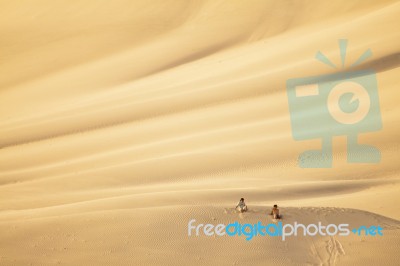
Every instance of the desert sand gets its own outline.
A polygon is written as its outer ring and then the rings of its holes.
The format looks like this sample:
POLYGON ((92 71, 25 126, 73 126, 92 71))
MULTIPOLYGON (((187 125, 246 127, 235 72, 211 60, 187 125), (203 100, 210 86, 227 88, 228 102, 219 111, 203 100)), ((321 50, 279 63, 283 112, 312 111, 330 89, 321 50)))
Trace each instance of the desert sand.
POLYGON ((1 1, 0 7, 0 265, 399 265, 400 229, 400 167, 399 163, 400 105, 399 81, 400 71, 400 1, 177 1, 1 1), (309 148, 321 148, 321 139, 295 141, 292 135, 286 85, 287 79, 328 74, 351 70, 351 65, 369 48, 374 54, 356 68, 376 71, 383 128, 379 131, 360 134, 359 141, 379 148, 382 158, 379 163, 348 163, 346 157, 346 136, 333 137, 333 168, 301 168, 298 164, 298 155, 309 148), (241 237, 188 236, 188 221, 195 218, 198 223, 240 223, 273 222, 267 213, 274 203, 279 204, 284 223, 347 223, 353 226, 381 225, 384 229, 384 236, 334 236, 294 237, 286 240, 270 237, 256 237, 250 242, 241 237), (342 68, 338 39, 348 39, 346 62, 342 68), (246 199, 250 211, 242 214, 235 212, 234 207, 242 196, 246 199), (337 68, 328 67, 314 58, 317 50, 326 55, 337 68))

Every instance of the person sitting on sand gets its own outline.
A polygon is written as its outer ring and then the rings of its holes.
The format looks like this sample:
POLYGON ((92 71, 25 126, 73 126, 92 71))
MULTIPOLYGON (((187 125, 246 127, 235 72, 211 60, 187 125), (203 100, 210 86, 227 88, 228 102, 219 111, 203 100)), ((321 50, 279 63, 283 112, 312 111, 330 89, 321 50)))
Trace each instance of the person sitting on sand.
POLYGON ((244 212, 247 211, 247 206, 244 201, 244 198, 241 198, 237 206, 236 205, 236 210, 237 208, 240 212, 244 212))
POLYGON ((279 210, 277 205, 275 204, 272 209, 270 215, 272 215, 274 219, 280 219, 281 217, 279 213, 279 210))

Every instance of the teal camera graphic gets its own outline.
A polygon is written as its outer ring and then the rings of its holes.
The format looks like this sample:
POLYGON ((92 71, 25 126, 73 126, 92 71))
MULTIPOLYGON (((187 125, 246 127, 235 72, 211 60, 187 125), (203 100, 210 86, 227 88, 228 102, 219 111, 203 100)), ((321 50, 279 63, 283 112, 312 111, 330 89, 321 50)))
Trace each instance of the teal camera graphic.
MULTIPOLYGON (((308 150, 299 155, 299 166, 305 168, 332 168, 333 157, 332 152, 332 137, 337 136, 347 136, 347 162, 352 163, 380 163, 381 156, 380 151, 374 146, 358 143, 358 134, 377 131, 382 128, 376 73, 371 70, 362 70, 360 71, 347 71, 328 75, 288 79, 287 84, 287 91, 293 139, 299 140, 322 139, 322 146, 320 150, 308 150)), ((346 52, 347 40, 339 40, 343 67, 346 52)), ((322 53, 318 52, 316 58, 326 64, 334 66, 322 53)), ((370 56, 371 52, 367 50, 352 66, 357 65, 370 56)))

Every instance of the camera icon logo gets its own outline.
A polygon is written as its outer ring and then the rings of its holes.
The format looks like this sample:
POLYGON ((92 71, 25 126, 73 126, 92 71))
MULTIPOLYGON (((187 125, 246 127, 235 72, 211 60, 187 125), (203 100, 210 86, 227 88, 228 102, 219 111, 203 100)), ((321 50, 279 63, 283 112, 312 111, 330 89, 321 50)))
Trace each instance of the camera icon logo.
MULTIPOLYGON (((376 73, 371 70, 362 70, 360 71, 349 71, 320 76, 289 79, 287 83, 287 91, 293 139, 299 140, 322 139, 322 150, 308 150, 299 155, 299 166, 303 168, 332 168, 333 157, 332 150, 332 137, 337 136, 347 136, 347 162, 352 163, 380 163, 381 156, 380 152, 376 147, 358 143, 358 134, 382 130, 382 121, 380 112, 376 73)), ((343 67, 345 58, 347 44, 347 40, 339 40, 343 67)), ((318 52, 315 57, 325 64, 335 67, 322 53, 318 52)), ((367 50, 352 66, 358 65, 371 55, 371 51, 367 50)))

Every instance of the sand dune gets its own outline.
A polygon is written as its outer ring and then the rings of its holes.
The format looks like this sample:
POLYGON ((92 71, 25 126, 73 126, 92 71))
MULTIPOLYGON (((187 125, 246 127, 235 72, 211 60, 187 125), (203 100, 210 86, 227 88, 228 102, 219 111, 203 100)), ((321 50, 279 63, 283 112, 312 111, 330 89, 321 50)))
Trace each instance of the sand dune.
POLYGON ((400 6, 399 1, 336 1, 331 3, 303 1, 156 1, 151 3, 121 0, 103 3, 42 0, 38 2, 0 1, 0 157, 0 265, 337 265, 398 265, 400 214, 399 208, 400 170, 398 162, 400 132, 398 78, 400 74, 400 34, 398 30, 400 6), (359 142, 376 146, 381 152, 381 162, 374 164, 351 164, 347 162, 346 136, 333 137, 333 168, 301 169, 297 162, 300 152, 321 147, 321 140, 294 141, 292 133, 286 83, 289 79, 368 69, 376 73, 383 128, 379 131, 360 134, 359 142), (384 227, 384 237, 358 236, 322 236, 293 238, 283 241, 277 238, 257 237, 250 241, 235 237, 187 237, 188 222, 191 218, 203 223, 258 222, 274 222, 266 214, 274 202, 280 204, 285 223, 347 223, 354 227, 376 225, 384 227), (248 213, 238 214, 233 209, 240 197, 245 197, 250 208, 248 213), (338 39, 348 39, 347 53, 343 69, 338 44, 338 39), (324 53, 337 68, 328 67, 314 58, 317 51, 324 53), (369 48, 373 56, 356 67, 350 67, 369 48))
MULTIPOLYGON (((249 243, 245 239, 226 236, 219 238, 203 236, 182 237, 187 221, 195 216, 199 222, 229 222, 237 220, 251 223, 266 219, 265 214, 265 206, 255 206, 249 212, 239 216, 228 208, 218 207, 206 207, 197 206, 176 208, 175 206, 144 208, 136 208, 132 206, 121 206, 110 211, 100 211, 82 212, 76 215, 60 215, 44 218, 25 218, 25 222, 16 221, 2 233, 2 241, 11 243, 17 239, 24 239, 24 245, 28 248, 23 257, 15 247, 4 246, 3 262, 29 264, 35 258, 35 263, 60 264, 81 264, 83 260, 89 264, 126 264, 139 265, 148 263, 172 265, 192 263, 197 264, 248 264, 287 265, 294 264, 333 265, 337 263, 351 265, 364 263, 374 265, 381 263, 381 253, 394 254, 398 251, 400 222, 378 215, 353 209, 335 208, 285 208, 285 221, 309 223, 320 221, 327 222, 339 222, 345 219, 357 221, 359 225, 380 224, 385 226, 386 238, 377 238, 353 236, 347 237, 308 237, 300 236, 282 241, 276 237, 256 237, 249 243)), ((396 265, 395 260, 388 261, 388 265, 396 265)))

